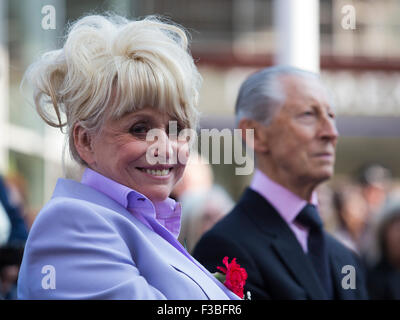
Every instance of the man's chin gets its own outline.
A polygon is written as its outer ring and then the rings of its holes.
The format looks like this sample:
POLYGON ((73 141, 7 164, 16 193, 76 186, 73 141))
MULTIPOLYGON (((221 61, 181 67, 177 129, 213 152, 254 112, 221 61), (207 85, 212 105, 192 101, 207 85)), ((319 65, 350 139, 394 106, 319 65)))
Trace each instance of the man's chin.
POLYGON ((319 172, 315 174, 315 178, 316 182, 321 183, 325 181, 330 179, 333 176, 334 172, 333 167, 331 170, 330 168, 328 169, 329 168, 322 170, 319 172))

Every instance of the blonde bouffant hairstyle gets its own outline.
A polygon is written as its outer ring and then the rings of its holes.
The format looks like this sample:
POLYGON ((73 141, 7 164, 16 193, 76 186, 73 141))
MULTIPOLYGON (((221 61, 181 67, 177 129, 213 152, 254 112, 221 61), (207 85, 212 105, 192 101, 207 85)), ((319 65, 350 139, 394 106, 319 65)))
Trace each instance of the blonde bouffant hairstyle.
POLYGON ((70 26, 63 48, 45 53, 40 59, 29 67, 23 78, 33 87, 33 96, 36 109, 42 119, 50 126, 66 130, 71 156, 79 163, 85 166, 75 147, 73 136, 73 127, 78 123, 87 130, 94 133, 98 132, 106 119, 118 119, 126 114, 148 106, 164 111, 183 123, 186 127, 196 129, 198 118, 197 110, 198 95, 202 79, 188 50, 188 36, 183 28, 152 15, 140 20, 131 21, 119 16, 92 15, 81 18, 70 26))

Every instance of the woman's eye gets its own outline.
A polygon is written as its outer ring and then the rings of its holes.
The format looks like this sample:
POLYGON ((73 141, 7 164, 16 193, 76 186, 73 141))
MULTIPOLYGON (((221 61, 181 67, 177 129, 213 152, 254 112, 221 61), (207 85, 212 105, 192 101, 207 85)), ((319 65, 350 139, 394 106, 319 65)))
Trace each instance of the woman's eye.
POLYGON ((182 124, 178 123, 177 127, 178 135, 184 128, 185 130, 185 126, 182 124))
POLYGON ((184 125, 178 122, 178 123, 175 124, 171 131, 170 132, 170 127, 168 126, 166 131, 168 135, 175 136, 175 135, 179 135, 181 131, 182 130, 186 128, 184 125), (176 131, 175 129, 176 127, 176 131))
POLYGON ((147 125, 143 124, 139 124, 132 126, 129 130, 131 134, 138 135, 146 134, 149 130, 150 129, 147 125))

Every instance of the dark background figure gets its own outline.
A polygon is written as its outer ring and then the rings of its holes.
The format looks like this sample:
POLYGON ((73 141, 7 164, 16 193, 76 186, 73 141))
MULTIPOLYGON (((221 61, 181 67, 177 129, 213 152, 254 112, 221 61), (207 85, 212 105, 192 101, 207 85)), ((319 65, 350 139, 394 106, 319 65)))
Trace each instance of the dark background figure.
POLYGON ((359 171, 358 179, 361 186, 362 194, 365 200, 368 207, 368 214, 369 220, 372 220, 374 215, 379 214, 382 208, 385 203, 388 193, 391 187, 391 183, 392 175, 390 170, 384 166, 378 163, 368 163, 363 166, 359 171))
POLYGON ((371 265, 376 260, 374 248, 376 239, 374 233, 376 230, 376 224, 381 218, 380 216, 387 201, 388 195, 393 187, 393 182, 391 170, 380 163, 373 163, 365 163, 358 171, 357 178, 361 189, 361 193, 367 206, 367 214, 364 227, 362 239, 359 243, 359 252, 367 264, 371 265))
POLYGON ((23 255, 24 248, 21 246, 16 247, 14 246, 4 246, 0 248, 0 299, 12 300, 17 299, 17 286, 18 274, 23 255))
POLYGON ((25 243, 28 235, 28 231, 20 209, 17 205, 10 201, 8 189, 2 177, 0 175, 0 203, 3 207, 9 219, 11 227, 11 231, 8 239, 7 244, 13 246, 23 246, 25 243))
POLYGON ((0 204, 6 213, 10 223, 10 233, 7 241, 0 249, 0 299, 17 299, 16 290, 16 286, 18 278, 18 274, 24 248, 24 246, 28 236, 28 230, 22 214, 21 209, 16 202, 12 201, 10 194, 10 190, 1 176, 0 177, 0 204))
POLYGON ((361 188, 357 185, 346 180, 346 183, 340 184, 335 187, 333 194, 333 206, 336 214, 337 226, 333 234, 341 242, 350 249, 360 255, 361 244, 365 237, 365 229, 368 217, 368 207, 361 193, 361 188))
POLYGON ((393 299, 400 300, 400 197, 397 196, 397 199, 389 201, 388 205, 384 209, 379 223, 377 227, 377 241, 380 257, 375 265, 369 270, 368 277, 368 281, 369 291, 371 299, 378 299, 391 300, 393 299))

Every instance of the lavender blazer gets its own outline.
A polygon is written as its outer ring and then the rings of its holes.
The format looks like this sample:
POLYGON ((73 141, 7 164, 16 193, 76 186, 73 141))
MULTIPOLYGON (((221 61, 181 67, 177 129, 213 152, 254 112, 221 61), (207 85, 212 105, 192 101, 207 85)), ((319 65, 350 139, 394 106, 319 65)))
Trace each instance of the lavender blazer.
POLYGON ((191 261, 163 238, 143 224, 121 205, 105 195, 81 183, 65 179, 59 179, 52 198, 39 213, 32 227, 27 241, 18 281, 18 298, 25 299, 238 299, 238 297, 227 289, 196 261, 191 261))

